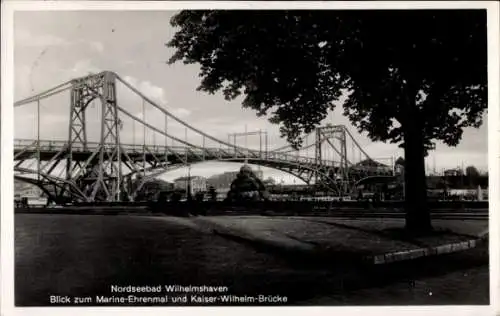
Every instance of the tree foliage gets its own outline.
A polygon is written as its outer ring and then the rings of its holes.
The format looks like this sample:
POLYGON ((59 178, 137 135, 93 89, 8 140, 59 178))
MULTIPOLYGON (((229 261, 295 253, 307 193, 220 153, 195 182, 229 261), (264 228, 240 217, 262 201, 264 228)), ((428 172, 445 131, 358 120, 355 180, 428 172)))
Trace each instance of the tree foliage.
POLYGON ((168 45, 177 49, 169 62, 197 63, 201 65, 201 83, 199 90, 211 93, 222 90, 226 99, 232 100, 244 93, 243 107, 255 109, 260 116, 271 112, 271 122, 280 123, 283 136, 296 145, 301 143, 300 134, 310 132, 335 106, 335 101, 345 98, 344 113, 360 131, 365 131, 372 140, 401 143, 404 138, 403 122, 412 119, 422 131, 426 148, 431 148, 433 140, 440 140, 449 145, 457 145, 461 137, 463 128, 470 126, 478 127, 482 122, 482 115, 486 107, 486 11, 480 10, 336 11, 313 10, 309 11, 183 11, 172 18, 171 25, 180 28, 168 45), (416 103, 417 108, 409 117, 406 104, 410 101, 416 103))
POLYGON ((259 116, 270 114, 270 122, 280 124, 280 132, 296 148, 302 144, 301 136, 311 132, 338 103, 343 105, 344 114, 360 132, 365 132, 372 140, 396 143, 405 149, 405 195, 408 229, 431 229, 427 204, 424 157, 437 140, 454 147, 458 144, 466 127, 480 127, 486 107, 487 85, 487 63, 486 10, 336 10, 285 11, 183 11, 173 17, 170 24, 179 28, 168 45, 176 50, 169 63, 181 62, 201 65, 199 90, 211 93, 222 91, 227 100, 232 100, 244 94, 243 106, 255 110, 259 116))
POLYGON ((394 163, 395 165, 399 165, 404 166, 405 162, 404 158, 402 157, 398 157, 394 163))
POLYGON ((470 178, 475 178, 480 176, 480 174, 478 170, 475 166, 468 166, 467 168, 466 166, 465 172, 466 176, 470 178))
POLYGON ((266 198, 266 189, 264 184, 255 174, 248 166, 243 166, 240 171, 232 182, 230 186, 230 190, 228 193, 227 198, 234 201, 245 200, 249 199, 254 200, 260 200, 266 198))

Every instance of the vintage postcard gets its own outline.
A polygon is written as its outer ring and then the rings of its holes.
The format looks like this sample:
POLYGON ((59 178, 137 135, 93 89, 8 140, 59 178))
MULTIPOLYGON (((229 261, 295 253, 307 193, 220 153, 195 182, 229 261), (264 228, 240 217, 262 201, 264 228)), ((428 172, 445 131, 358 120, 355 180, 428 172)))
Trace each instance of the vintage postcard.
POLYGON ((2 235, 2 315, 105 314, 115 309, 132 315, 174 312, 230 314, 261 313, 417 314, 494 315, 498 308, 498 135, 499 131, 498 2, 191 2, 7 1, 2 3, 1 211, 2 235))

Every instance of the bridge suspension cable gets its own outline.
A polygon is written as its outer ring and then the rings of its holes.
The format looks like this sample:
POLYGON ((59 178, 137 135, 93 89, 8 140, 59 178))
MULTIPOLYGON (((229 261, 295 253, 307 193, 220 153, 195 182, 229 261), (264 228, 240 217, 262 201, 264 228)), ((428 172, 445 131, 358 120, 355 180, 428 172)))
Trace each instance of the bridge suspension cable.
MULTIPOLYGON (((171 135, 169 135, 162 131, 158 128, 148 123, 143 120, 138 118, 132 114, 130 112, 119 106, 115 106, 118 110, 132 119, 144 125, 144 130, 146 126, 147 127, 152 130, 157 132, 164 136, 168 137, 176 141, 185 145, 199 149, 205 149, 201 147, 187 142, 182 140, 181 139, 171 135)), ((145 146, 145 135, 143 141, 144 141, 143 145, 145 146)))
POLYGON ((92 77, 96 76, 95 73, 87 76, 75 79, 68 80, 56 86, 34 95, 18 101, 14 103, 15 108, 16 107, 30 103, 34 102, 38 99, 44 99, 54 95, 65 91, 74 87, 85 85, 85 80, 92 77), (76 80, 81 82, 79 84, 75 84, 76 80), (67 85, 69 86, 63 89, 59 89, 67 85))
POLYGON ((353 142, 356 146, 365 156, 368 160, 372 160, 368 154, 363 149, 355 139, 348 129, 344 127, 345 130, 348 135, 353 142))
POLYGON ((146 96, 141 92, 123 79, 118 75, 115 77, 122 83, 135 93, 145 100, 154 107, 156 108, 176 121, 181 124, 193 131, 211 140, 222 144, 227 146, 232 147, 241 151, 240 154, 244 154, 247 149, 239 146, 232 145, 216 138, 198 129, 184 121, 179 118, 167 110, 160 106, 155 102, 146 96))
POLYGON ((14 103, 14 106, 17 107, 27 104, 37 101, 45 99, 49 97, 63 92, 68 90, 72 88, 73 87, 69 86, 55 91, 53 91, 54 89, 49 90, 54 92, 38 94, 34 96, 30 97, 14 103))
MULTIPOLYGON (((272 152, 279 152, 284 153, 293 152, 297 151, 297 150, 293 148, 290 144, 287 144, 272 150, 269 151, 272 152)), ((315 144, 307 145, 308 141, 308 137, 309 137, 315 133, 310 133, 306 135, 305 135, 304 139, 306 143, 306 146, 304 147, 299 148, 298 151, 305 150, 306 149, 311 148, 315 144)))

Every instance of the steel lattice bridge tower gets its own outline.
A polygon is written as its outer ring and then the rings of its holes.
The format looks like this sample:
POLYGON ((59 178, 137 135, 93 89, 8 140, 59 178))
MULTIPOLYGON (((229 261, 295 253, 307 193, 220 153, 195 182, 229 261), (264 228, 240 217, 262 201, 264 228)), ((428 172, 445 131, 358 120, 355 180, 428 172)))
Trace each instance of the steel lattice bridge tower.
POLYGON ((245 162, 273 168, 292 174, 307 183, 319 185, 337 194, 346 194, 352 189, 352 185, 363 178, 377 176, 392 176, 393 168, 376 162, 367 155, 344 126, 325 126, 316 129, 313 142, 295 151, 289 145, 269 151, 266 137, 265 149, 260 142, 258 149, 246 148, 220 140, 192 126, 148 97, 114 72, 106 71, 69 81, 38 94, 15 103, 16 110, 36 105, 35 115, 36 125, 35 137, 14 140, 14 173, 17 180, 28 182, 39 187, 54 201, 68 200, 89 202, 134 200, 144 184, 163 173, 192 164, 205 161, 245 162), (51 104, 51 99, 62 95, 65 105, 69 100, 69 118, 65 127, 67 136, 57 140, 53 136, 48 139, 41 138, 42 104, 51 104), (117 85, 136 98, 137 102, 126 105, 121 103, 117 85), (136 143, 137 124, 142 131, 142 141, 136 143), (187 132, 193 133, 197 141, 188 140, 187 132), (353 163, 355 149, 359 154, 359 162, 353 163), (165 139, 163 144, 157 144, 155 136, 165 139), (348 158, 348 142, 350 142, 353 154, 348 158), (184 129, 185 137, 179 136, 179 127, 184 129), (147 139, 148 133, 153 135, 153 141, 147 139), (142 113, 137 114, 137 107, 142 107, 142 113), (309 150, 315 150, 311 156, 309 150))

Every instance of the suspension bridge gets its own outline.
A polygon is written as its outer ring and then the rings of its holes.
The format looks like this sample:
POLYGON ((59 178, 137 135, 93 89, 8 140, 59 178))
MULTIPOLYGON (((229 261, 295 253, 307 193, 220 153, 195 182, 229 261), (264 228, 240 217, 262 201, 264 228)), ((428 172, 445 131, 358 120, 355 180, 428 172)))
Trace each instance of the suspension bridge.
POLYGON ((145 183, 166 172, 205 161, 246 162, 283 171, 297 177, 310 185, 319 185, 339 195, 348 193, 356 182, 366 177, 393 176, 393 167, 370 158, 345 126, 337 125, 321 126, 305 138, 305 145, 297 150, 289 146, 270 149, 267 133, 263 131, 231 134, 226 142, 193 126, 154 99, 147 96, 128 81, 113 72, 105 71, 100 73, 70 80, 52 88, 19 101, 15 102, 16 115, 22 116, 21 124, 27 129, 32 126, 31 137, 22 137, 14 139, 14 178, 35 185, 56 202, 63 198, 87 202, 112 201, 133 201, 145 183), (236 136, 259 135, 258 148, 237 144, 236 136), (30 119, 36 122, 31 125, 27 123, 30 119))

